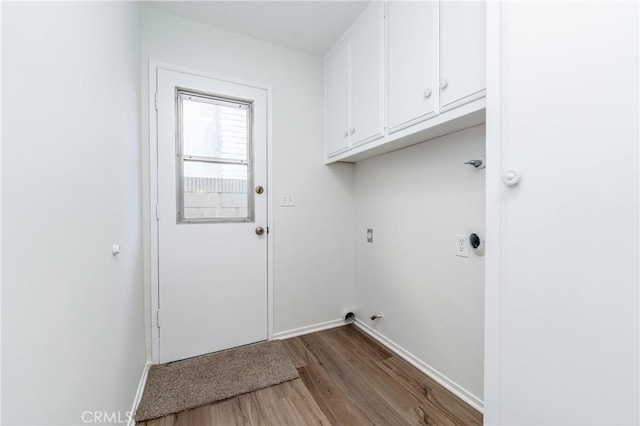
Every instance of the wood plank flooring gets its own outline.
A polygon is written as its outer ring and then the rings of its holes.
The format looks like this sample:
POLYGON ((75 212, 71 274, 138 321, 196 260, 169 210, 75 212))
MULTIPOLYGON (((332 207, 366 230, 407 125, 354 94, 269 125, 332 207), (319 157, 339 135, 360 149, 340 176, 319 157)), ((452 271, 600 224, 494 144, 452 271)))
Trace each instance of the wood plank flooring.
POLYGON ((208 405, 139 424, 145 426, 270 425, 394 425, 482 425, 482 415, 437 383, 372 339, 354 326, 346 326, 284 340, 285 346, 300 375, 298 379, 208 405))

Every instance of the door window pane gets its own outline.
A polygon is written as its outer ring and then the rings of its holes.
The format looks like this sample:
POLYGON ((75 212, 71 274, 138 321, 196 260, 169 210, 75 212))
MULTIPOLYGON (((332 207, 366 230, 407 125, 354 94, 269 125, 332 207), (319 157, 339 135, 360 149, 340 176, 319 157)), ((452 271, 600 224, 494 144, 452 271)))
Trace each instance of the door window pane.
POLYGON ((249 222, 254 220, 253 206, 254 202, 251 140, 252 130, 252 104, 249 102, 191 91, 187 89, 177 89, 177 178, 177 223, 240 222, 249 222))
POLYGON ((191 161, 184 161, 184 186, 183 190, 184 198, 184 212, 182 216, 185 220, 228 219, 247 219, 249 214, 248 207, 248 187, 247 183, 248 171, 248 166, 243 164, 225 164, 191 161))
POLYGON ((247 111, 246 105, 238 104, 231 106, 204 102, 202 98, 187 95, 183 101, 182 111, 183 119, 183 153, 185 157, 193 156, 240 160, 246 161, 248 156, 247 111))

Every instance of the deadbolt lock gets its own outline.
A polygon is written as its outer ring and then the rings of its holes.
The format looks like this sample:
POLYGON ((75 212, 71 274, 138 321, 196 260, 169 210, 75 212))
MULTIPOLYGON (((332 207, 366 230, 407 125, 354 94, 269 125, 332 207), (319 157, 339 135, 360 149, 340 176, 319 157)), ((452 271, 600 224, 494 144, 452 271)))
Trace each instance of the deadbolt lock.
POLYGON ((261 194, 265 191, 264 190, 263 186, 257 185, 259 186, 256 186, 255 191, 257 194, 261 194))

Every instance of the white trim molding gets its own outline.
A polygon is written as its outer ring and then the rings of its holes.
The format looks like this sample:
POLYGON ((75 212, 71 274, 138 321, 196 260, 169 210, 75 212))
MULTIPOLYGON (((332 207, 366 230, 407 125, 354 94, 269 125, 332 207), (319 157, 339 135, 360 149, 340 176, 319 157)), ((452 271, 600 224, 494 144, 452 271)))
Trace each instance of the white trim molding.
POLYGON ((502 15, 509 4, 505 3, 488 1, 487 6, 487 65, 486 152, 487 166, 485 171, 486 187, 486 217, 485 233, 486 237, 484 329, 484 424, 499 424, 501 416, 500 397, 500 361, 501 357, 500 340, 501 326, 502 264, 502 252, 501 239, 503 215, 500 199, 503 188, 501 180, 501 171, 503 167, 503 130, 506 123, 503 108, 506 103, 503 90, 503 75, 506 65, 506 53, 504 49, 502 31, 503 20, 502 15))
POLYGON ((479 398, 434 368, 430 366, 379 332, 370 327, 356 317, 355 325, 374 339, 393 352, 408 362, 422 372, 434 380, 461 399, 479 412, 483 413, 483 401, 479 398))
POLYGON ((346 325, 343 319, 337 319, 293 329, 275 333, 273 336, 274 339, 280 340, 299 336, 316 332, 338 327, 346 325))
POLYGON ((128 426, 135 426, 136 423, 134 417, 136 411, 138 407, 142 397, 148 376, 148 372, 152 363, 147 361, 143 369, 141 377, 138 386, 130 413, 131 413, 128 422, 128 426))

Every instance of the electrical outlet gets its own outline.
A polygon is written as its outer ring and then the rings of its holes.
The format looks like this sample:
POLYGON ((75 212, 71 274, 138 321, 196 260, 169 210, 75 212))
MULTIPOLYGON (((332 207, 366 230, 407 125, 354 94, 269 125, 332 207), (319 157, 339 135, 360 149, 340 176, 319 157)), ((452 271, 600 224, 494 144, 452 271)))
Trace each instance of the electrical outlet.
POLYGON ((469 253, 469 236, 465 234, 456 234, 456 238, 455 255, 460 257, 464 257, 468 258, 469 256, 468 251, 469 253))
POLYGON ((294 192, 289 191, 285 191, 281 193, 281 199, 280 206, 285 207, 295 207, 294 192))

